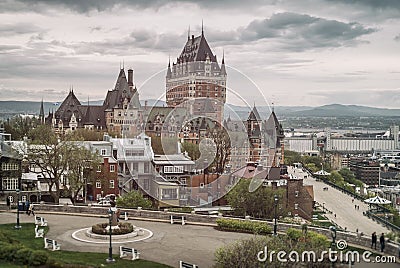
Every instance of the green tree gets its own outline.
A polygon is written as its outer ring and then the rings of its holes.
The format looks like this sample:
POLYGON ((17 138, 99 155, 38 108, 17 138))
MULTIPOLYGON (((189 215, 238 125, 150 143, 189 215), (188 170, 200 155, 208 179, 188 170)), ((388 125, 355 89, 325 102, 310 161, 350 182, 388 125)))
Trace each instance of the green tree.
POLYGON ((121 207, 130 208, 135 208, 139 207, 146 208, 151 208, 153 203, 149 200, 143 197, 142 193, 139 191, 134 190, 130 192, 118 198, 117 198, 116 202, 117 206, 121 207))
POLYGON ((301 155, 297 152, 292 151, 288 150, 285 150, 284 153, 284 161, 286 165, 293 165, 295 163, 303 162, 302 159, 301 155))
POLYGON ((283 204, 284 190, 282 189, 273 189, 270 187, 259 187, 256 191, 252 192, 249 191, 250 180, 246 179, 241 179, 227 195, 227 200, 229 204, 233 209, 235 214, 243 216, 248 215, 258 218, 269 218, 269 219, 274 217, 274 194, 278 195, 279 201, 278 208, 278 216, 282 216, 287 214, 287 210, 281 205, 283 204))
POLYGON ((40 121, 36 118, 34 118, 17 116, 13 118, 9 120, 8 120, 3 124, 5 132, 11 134, 12 139, 15 140, 22 140, 24 136, 28 136, 28 133, 33 129, 40 125, 40 121))
POLYGON ((200 153, 199 146, 200 145, 192 143, 188 142, 184 142, 180 145, 182 146, 181 150, 182 152, 186 151, 191 159, 194 160, 196 160, 200 157, 200 153))

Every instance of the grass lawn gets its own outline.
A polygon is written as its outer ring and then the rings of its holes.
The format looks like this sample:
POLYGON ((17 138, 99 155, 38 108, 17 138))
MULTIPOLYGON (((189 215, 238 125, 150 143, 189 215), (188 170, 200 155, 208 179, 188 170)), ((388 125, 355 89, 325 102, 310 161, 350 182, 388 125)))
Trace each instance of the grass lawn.
MULTIPOLYGON (((81 252, 65 251, 61 250, 52 252, 44 249, 44 243, 43 238, 34 238, 34 231, 35 225, 32 223, 23 223, 21 229, 17 230, 14 227, 15 224, 6 224, 0 225, 0 231, 6 236, 18 241, 28 248, 36 250, 40 250, 48 253, 49 257, 49 261, 52 265, 52 267, 80 267, 78 268, 87 267, 127 267, 131 266, 136 267, 160 268, 171 267, 166 265, 165 265, 149 261, 139 260, 132 261, 130 260, 120 259, 118 255, 114 254, 115 263, 111 264, 107 264, 105 260, 109 257, 107 253, 97 253, 81 252)), ((0 259, 0 267, 23 267, 23 266, 14 264, 0 259)), ((45 231, 47 233, 47 226, 45 231)))

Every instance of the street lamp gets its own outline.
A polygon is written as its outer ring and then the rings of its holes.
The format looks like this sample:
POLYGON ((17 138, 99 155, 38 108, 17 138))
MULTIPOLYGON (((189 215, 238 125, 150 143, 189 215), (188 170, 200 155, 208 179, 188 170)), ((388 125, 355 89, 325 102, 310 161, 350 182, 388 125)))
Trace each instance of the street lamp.
POLYGON ((19 202, 20 190, 18 189, 16 189, 17 197, 17 220, 16 224, 15 229, 19 229, 21 228, 20 224, 19 211, 19 202))
POLYGON ((277 236, 277 207, 278 201, 278 197, 275 193, 274 198, 274 207, 275 211, 274 218, 274 231, 273 235, 276 236, 277 236))
POLYGON ((115 261, 112 256, 112 224, 113 210, 110 208, 108 212, 109 216, 109 256, 107 260, 106 258, 107 263, 111 263, 115 262, 115 261))

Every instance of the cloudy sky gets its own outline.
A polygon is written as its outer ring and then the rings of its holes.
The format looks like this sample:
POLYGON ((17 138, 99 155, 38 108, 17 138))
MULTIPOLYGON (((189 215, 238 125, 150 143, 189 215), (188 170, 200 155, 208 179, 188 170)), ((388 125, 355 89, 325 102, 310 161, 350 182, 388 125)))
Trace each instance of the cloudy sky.
POLYGON ((273 102, 277 105, 305 105, 314 106, 333 103, 367 105, 377 107, 400 108, 400 1, 396 0, 265 0, 245 1, 241 0, 223 1, 204 0, 200 1, 118 0, 57 0, 53 1, 39 0, 26 1, 1 0, 0 8, 0 100, 33 100, 62 101, 72 85, 77 96, 83 101, 104 99, 106 92, 113 87, 122 61, 126 69, 133 68, 135 72, 135 82, 139 88, 142 99, 162 97, 165 90, 165 71, 169 57, 174 61, 185 44, 189 25, 193 35, 200 34, 203 19, 205 35, 220 62, 224 50, 228 72, 229 102, 240 105, 240 99, 260 105, 273 102))

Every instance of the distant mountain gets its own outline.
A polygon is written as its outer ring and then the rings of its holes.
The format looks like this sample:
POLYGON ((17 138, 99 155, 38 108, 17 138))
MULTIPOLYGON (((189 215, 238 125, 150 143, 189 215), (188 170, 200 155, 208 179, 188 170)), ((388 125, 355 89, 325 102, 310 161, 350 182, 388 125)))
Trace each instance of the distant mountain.
MULTIPOLYGON (((364 117, 374 117, 378 116, 391 117, 400 117, 400 109, 395 109, 377 108, 364 106, 352 105, 331 104, 317 107, 301 106, 275 106, 274 110, 278 117, 284 116, 289 117, 345 117, 349 116, 364 117)), ((40 102, 28 101, 0 101, 0 119, 6 119, 18 114, 31 114, 38 115, 40 108, 40 102)), ((239 106, 231 104, 226 104, 225 109, 225 118, 231 117, 232 118, 240 117, 244 121, 248 116, 252 107, 239 106)), ((166 106, 166 102, 161 100, 151 99, 140 101, 142 106, 148 105, 148 107, 157 106, 166 106)), ((53 111, 57 109, 61 102, 44 102, 44 107, 45 115, 47 115, 49 111, 53 111)), ((271 113, 270 107, 266 106, 257 106, 260 116, 266 119, 271 113)), ((102 105, 103 101, 98 99, 97 101, 90 101, 90 105, 102 105)), ((82 105, 87 105, 87 102, 82 102, 82 105)))
POLYGON ((385 117, 387 116, 391 117, 396 116, 400 116, 400 109, 395 109, 379 108, 364 106, 352 105, 330 104, 331 105, 326 105, 298 111, 292 112, 287 113, 286 116, 290 116, 311 117, 309 116, 318 117, 347 117, 351 116, 362 117, 372 117, 381 116, 385 117))

